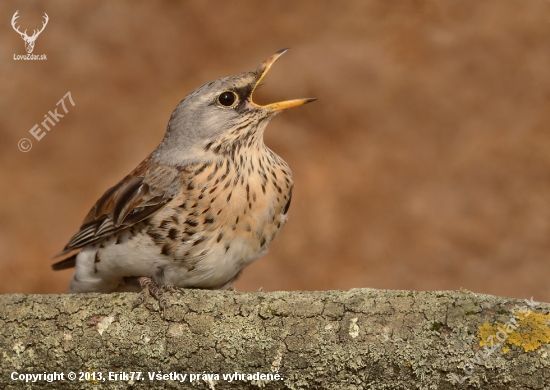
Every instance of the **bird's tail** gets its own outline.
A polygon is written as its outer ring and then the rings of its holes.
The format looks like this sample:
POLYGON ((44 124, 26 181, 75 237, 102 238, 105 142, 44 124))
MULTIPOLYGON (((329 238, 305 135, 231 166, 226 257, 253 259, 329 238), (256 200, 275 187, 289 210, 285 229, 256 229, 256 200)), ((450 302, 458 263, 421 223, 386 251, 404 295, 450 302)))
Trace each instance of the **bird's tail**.
POLYGON ((75 254, 52 265, 52 269, 56 271, 75 267, 76 263, 76 257, 78 253, 75 254))

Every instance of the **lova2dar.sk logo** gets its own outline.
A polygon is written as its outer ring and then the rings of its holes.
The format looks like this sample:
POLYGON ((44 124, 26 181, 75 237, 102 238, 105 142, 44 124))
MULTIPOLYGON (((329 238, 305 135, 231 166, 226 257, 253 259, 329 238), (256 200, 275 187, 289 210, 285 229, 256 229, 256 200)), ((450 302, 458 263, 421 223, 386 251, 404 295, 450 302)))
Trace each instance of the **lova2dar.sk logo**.
POLYGON ((33 55, 32 53, 34 49, 36 39, 42 32, 48 23, 49 19, 48 15, 45 13, 43 17, 45 19, 40 30, 34 30, 32 36, 27 35, 27 29, 22 33, 16 25, 16 19, 19 18, 18 11, 16 11, 12 18, 11 23, 12 26, 15 31, 20 34, 25 43, 26 55, 18 55, 14 54, 14 60, 45 60, 47 59, 45 54, 39 55, 33 55))

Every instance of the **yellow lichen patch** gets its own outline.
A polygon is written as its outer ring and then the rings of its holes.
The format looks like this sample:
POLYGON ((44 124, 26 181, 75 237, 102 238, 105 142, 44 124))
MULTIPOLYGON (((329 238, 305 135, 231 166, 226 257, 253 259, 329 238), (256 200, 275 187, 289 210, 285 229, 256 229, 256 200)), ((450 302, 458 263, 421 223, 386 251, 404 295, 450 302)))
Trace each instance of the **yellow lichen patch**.
POLYGON ((539 348, 542 344, 550 342, 550 327, 548 323, 550 320, 550 314, 546 315, 529 310, 517 311, 511 320, 504 324, 497 322, 493 325, 486 323, 479 327, 478 337, 480 338, 479 346, 486 346, 491 348, 497 345, 501 345, 503 353, 507 353, 511 349, 505 344, 518 346, 523 348, 525 352, 533 351, 539 348))
MULTIPOLYGON (((92 382, 95 386, 96 385, 98 384, 98 380, 96 378, 96 374, 95 370, 88 370, 89 375, 90 373, 88 380, 92 382)), ((86 377, 88 376, 87 374, 86 377)))

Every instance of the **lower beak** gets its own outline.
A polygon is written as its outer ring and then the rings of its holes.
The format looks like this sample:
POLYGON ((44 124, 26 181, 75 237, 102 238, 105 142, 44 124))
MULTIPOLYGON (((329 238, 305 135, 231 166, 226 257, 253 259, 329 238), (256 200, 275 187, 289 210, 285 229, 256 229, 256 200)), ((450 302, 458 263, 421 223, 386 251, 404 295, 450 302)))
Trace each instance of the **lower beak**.
POLYGON ((254 91, 261 82, 277 59, 290 49, 287 48, 279 51, 273 55, 265 61, 258 67, 257 72, 262 72, 254 87, 251 96, 251 104, 259 108, 270 109, 274 112, 283 110, 288 108, 300 106, 317 100, 316 98, 310 98, 296 99, 274 103, 262 106, 257 104, 252 101, 252 95, 254 91))

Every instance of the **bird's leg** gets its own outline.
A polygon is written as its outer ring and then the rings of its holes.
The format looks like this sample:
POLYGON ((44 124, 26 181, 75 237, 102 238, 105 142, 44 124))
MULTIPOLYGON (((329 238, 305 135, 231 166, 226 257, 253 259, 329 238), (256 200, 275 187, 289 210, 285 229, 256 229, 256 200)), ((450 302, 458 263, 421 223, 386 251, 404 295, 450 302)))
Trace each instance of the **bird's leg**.
POLYGON ((144 302, 148 296, 151 296, 157 300, 160 308, 165 315, 166 301, 163 295, 164 292, 162 287, 159 287, 151 278, 147 277, 141 277, 137 279, 141 288, 141 292, 136 300, 133 304, 132 310, 144 302))

